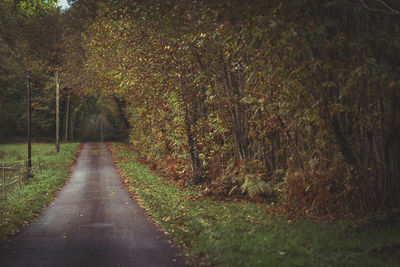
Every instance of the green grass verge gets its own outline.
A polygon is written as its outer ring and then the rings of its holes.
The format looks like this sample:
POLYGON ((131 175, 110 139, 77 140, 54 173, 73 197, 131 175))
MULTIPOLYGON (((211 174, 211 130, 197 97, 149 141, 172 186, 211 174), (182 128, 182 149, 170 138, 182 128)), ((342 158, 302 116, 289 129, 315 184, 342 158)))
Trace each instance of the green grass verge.
POLYGON ((193 188, 182 189, 173 183, 157 176, 149 171, 148 167, 136 163, 134 155, 124 144, 112 144, 114 155, 123 174, 130 179, 131 186, 135 189, 142 203, 153 218, 164 230, 170 234, 175 242, 181 246, 190 264, 195 266, 202 265, 233 266, 399 266, 400 232, 400 224, 399 220, 383 225, 379 224, 359 225, 350 220, 344 220, 332 222, 322 222, 304 218, 291 221, 284 215, 275 215, 270 213, 266 204, 244 202, 222 201, 217 201, 210 198, 201 196, 201 192, 193 188))
MULTIPOLYGON (((37 215, 47 205, 53 200, 56 193, 64 183, 69 173, 77 151, 78 143, 61 144, 59 154, 55 153, 55 144, 32 144, 32 156, 35 160, 33 165, 35 165, 36 156, 39 155, 41 166, 41 171, 37 171, 34 177, 30 179, 29 184, 25 185, 20 189, 18 185, 14 186, 7 194, 7 200, 3 200, 3 195, 2 188, 0 188, 0 240, 4 240, 10 235, 19 230, 21 226, 29 221, 37 215)), ((0 145, 0 163, 9 163, 26 158, 27 152, 26 144, 7 144, 5 145, 0 145)))

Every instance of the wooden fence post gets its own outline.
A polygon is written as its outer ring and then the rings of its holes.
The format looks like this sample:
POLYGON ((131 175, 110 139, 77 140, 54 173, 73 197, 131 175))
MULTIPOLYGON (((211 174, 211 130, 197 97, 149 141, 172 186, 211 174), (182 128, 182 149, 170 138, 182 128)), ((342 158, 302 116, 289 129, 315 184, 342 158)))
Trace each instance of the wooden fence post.
POLYGON ((39 171, 41 175, 42 174, 41 165, 40 158, 38 155, 38 173, 39 171))
POLYGON ((59 153, 60 147, 60 136, 59 132, 60 124, 59 103, 60 98, 59 93, 59 72, 57 69, 56 74, 56 152, 59 153))
POLYGON ((5 180, 5 167, 3 162, 2 165, 2 185, 4 189, 4 199, 7 200, 7 190, 5 180))
POLYGON ((18 179, 20 191, 22 189, 22 185, 21 180, 22 182, 21 172, 21 168, 17 165, 15 166, 18 166, 18 179))
POLYGON ((24 162, 26 167, 27 180, 27 184, 29 184, 30 172, 31 169, 28 167, 28 163, 26 162, 24 162))
POLYGON ((30 170, 31 166, 31 97, 30 78, 30 71, 28 68, 27 75, 27 82, 28 100, 27 106, 28 116, 28 167, 30 170))

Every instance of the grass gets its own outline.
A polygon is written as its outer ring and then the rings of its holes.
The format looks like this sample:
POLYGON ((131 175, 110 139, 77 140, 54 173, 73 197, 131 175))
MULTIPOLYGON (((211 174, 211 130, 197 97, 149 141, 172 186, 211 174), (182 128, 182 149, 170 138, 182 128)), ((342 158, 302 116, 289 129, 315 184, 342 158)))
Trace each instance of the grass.
MULTIPOLYGON (((4 240, 10 235, 18 231, 20 227, 32 219, 39 213, 54 199, 56 193, 64 183, 69 173, 77 151, 78 143, 61 144, 60 153, 56 154, 54 144, 41 144, 32 144, 33 167, 37 161, 36 157, 38 154, 40 159, 41 171, 37 171, 29 183, 25 185, 20 189, 18 185, 11 188, 7 193, 7 200, 4 200, 2 188, 0 194, 0 240, 4 240)), ((7 144, 5 145, 0 145, 0 163, 5 163, 12 164, 12 163, 26 158, 27 152, 26 144, 7 144)))
POLYGON ((351 220, 328 221, 319 221, 303 218, 292 221, 283 215, 275 215, 268 211, 268 205, 259 203, 224 201, 216 201, 211 198, 202 196, 201 192, 195 188, 180 188, 175 184, 162 178, 149 171, 148 167, 135 162, 134 154, 124 144, 112 144, 114 156, 123 175, 129 179, 142 204, 153 218, 173 239, 175 243, 181 246, 189 264, 195 266, 207 265, 228 266, 399 266, 400 238, 400 220, 384 224, 358 224, 351 220))

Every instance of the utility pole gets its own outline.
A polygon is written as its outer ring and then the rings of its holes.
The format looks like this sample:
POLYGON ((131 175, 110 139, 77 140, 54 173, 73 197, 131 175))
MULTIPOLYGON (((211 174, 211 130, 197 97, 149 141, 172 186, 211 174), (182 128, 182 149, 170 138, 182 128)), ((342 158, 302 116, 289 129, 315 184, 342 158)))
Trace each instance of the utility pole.
POLYGON ((28 167, 28 171, 27 169, 28 176, 29 176, 32 165, 31 162, 31 97, 30 78, 30 71, 28 68, 27 75, 27 87, 28 101, 27 105, 28 121, 28 162, 27 161, 28 167))
POLYGON ((60 124, 59 107, 59 97, 60 99, 59 92, 59 72, 57 69, 56 74, 56 152, 59 153, 60 147, 60 138, 59 129, 60 124))
POLYGON ((67 142, 68 140, 68 131, 69 115, 70 99, 70 94, 68 91, 67 102, 66 115, 65 132, 64 140, 67 142))

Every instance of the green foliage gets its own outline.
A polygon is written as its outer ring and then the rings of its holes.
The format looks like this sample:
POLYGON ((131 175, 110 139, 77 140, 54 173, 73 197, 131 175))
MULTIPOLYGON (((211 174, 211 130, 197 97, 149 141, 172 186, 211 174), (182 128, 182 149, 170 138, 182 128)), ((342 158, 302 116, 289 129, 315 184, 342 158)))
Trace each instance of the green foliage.
POLYGON ((19 1, 13 1, 18 3, 17 4, 17 5, 20 10, 20 12, 24 15, 28 17, 34 17, 50 11, 55 9, 57 6, 58 1, 56 0, 21 0, 19 1))
POLYGON ((241 166, 238 177, 242 183, 241 187, 243 192, 248 192, 249 196, 252 198, 260 194, 271 195, 273 190, 270 185, 264 181, 267 171, 264 164, 258 160, 254 160, 245 163, 241 166))
POLYGON ((222 266, 384 266, 397 266, 400 225, 398 217, 387 223, 357 224, 352 220, 330 221, 318 221, 307 219, 290 220, 286 215, 273 215, 272 210, 278 210, 274 205, 270 205, 243 201, 218 201, 202 196, 202 191, 195 187, 180 188, 176 184, 159 177, 150 171, 146 166, 136 163, 136 154, 125 145, 121 144, 113 144, 112 148, 119 167, 139 198, 140 202, 156 222, 172 237, 176 244, 181 246, 189 264, 195 266, 209 265, 222 266))
POLYGON ((42 137, 51 133, 54 127, 50 109, 52 102, 51 96, 55 89, 49 91, 49 81, 54 82, 53 73, 48 71, 57 64, 59 54, 58 31, 60 27, 60 14, 56 7, 57 0, 36 0, 34 1, 1 1, 0 6, 0 85, 2 89, 0 93, 0 137, 3 142, 26 136, 26 100, 26 78, 27 68, 31 69, 32 84, 33 124, 34 135, 42 137))
POLYGON ((271 186, 260 178, 255 175, 254 175, 249 174, 245 176, 245 182, 242 184, 241 189, 242 187, 242 192, 246 192, 246 190, 251 198, 252 198, 260 194, 264 194, 268 195, 272 194, 273 190, 271 186))
MULTIPOLYGON (((7 193, 7 200, 0 199, 0 240, 5 240, 9 235, 14 233, 43 210, 43 208, 52 201, 56 193, 64 184, 76 155, 78 143, 71 143, 69 144, 62 144, 59 153, 55 152, 54 144, 33 144, 32 149, 32 156, 35 157, 39 156, 41 163, 41 171, 37 172, 34 177, 30 179, 30 184, 24 185, 21 190, 17 185, 7 193)), ((3 151, 4 155, 0 160, 2 162, 12 162, 16 160, 26 159, 26 144, 8 144, 0 146, 0 151, 3 151)))

